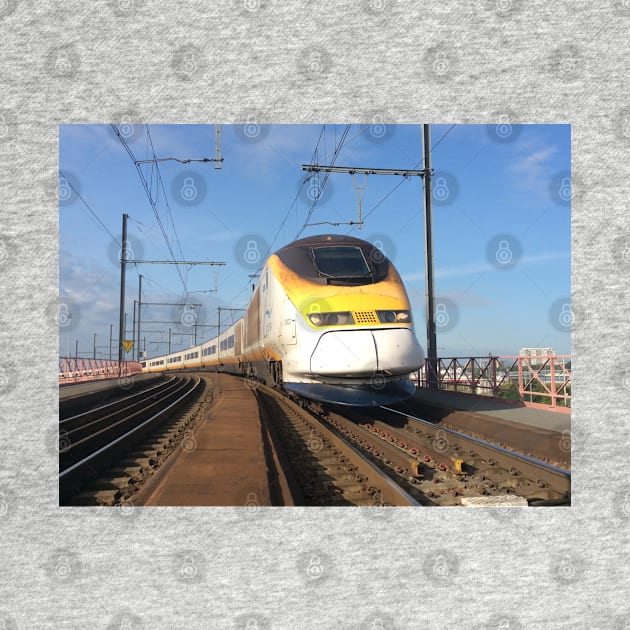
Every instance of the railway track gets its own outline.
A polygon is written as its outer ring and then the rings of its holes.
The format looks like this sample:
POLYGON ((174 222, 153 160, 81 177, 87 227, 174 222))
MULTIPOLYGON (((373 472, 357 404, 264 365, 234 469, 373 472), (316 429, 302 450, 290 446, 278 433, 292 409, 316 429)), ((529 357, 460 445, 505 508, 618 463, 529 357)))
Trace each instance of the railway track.
MULTIPOLYGON (((315 403, 303 401, 311 418, 299 429, 301 443, 309 444, 309 430, 311 449, 320 442, 323 427, 365 459, 386 478, 414 500, 416 505, 454 506, 459 505, 509 505, 534 506, 570 504, 571 475, 569 470, 452 429, 445 428, 407 413, 386 407, 362 409, 343 407, 323 408, 315 403), (313 419, 317 428, 313 429, 313 419)), ((310 481, 308 489, 315 504, 326 504, 328 485, 317 467, 299 465, 304 450, 298 449, 293 457, 310 481)), ((361 500, 354 505, 395 505, 379 490, 372 489, 373 498, 369 503, 361 500)), ((288 449, 293 452, 296 440, 289 440, 288 449)), ((345 498, 338 503, 346 504, 345 498)))
POLYGON ((342 434, 327 424, 312 411, 297 404, 275 390, 260 384, 256 384, 256 393, 265 423, 292 493, 294 505, 330 506, 350 505, 361 506, 416 506, 421 504, 385 471, 375 464, 371 455, 363 453, 342 434))
POLYGON ((392 410, 439 424, 443 428, 449 428, 496 445, 504 447, 535 459, 555 465, 561 468, 570 469, 571 452, 567 445, 567 434, 551 429, 521 424, 498 417, 477 413, 473 411, 454 410, 418 401, 413 399, 391 406, 392 410))
MULTIPOLYGON (((396 506, 484 504, 556 505, 570 503, 570 471, 393 408, 325 408, 316 403, 292 399, 258 382, 242 389, 253 396, 247 414, 258 413, 261 421, 247 426, 260 426, 263 454, 259 473, 244 483, 248 488, 256 483, 268 483, 270 505, 357 506, 396 506)), ((235 458, 243 456, 239 438, 215 444, 212 435, 219 425, 206 413, 213 408, 215 389, 197 403, 210 375, 194 374, 177 376, 138 392, 60 421, 60 504, 119 504, 133 498, 139 488, 152 476, 151 484, 169 474, 170 465, 159 468, 187 436, 206 440, 212 450, 202 450, 196 466, 225 467, 220 487, 231 488, 229 473, 235 458), (225 449, 234 448, 234 455, 220 465, 225 449), (205 439, 198 436, 196 425, 210 432, 205 439), (210 423, 196 424, 198 417, 207 417, 210 423)), ((231 409, 238 419, 239 395, 232 387, 231 409)), ((232 435, 237 426, 228 421, 223 430, 232 435)), ((201 496, 208 491, 200 486, 201 496)))
POLYGON ((60 505, 73 504, 115 503, 132 479, 141 475, 144 470, 155 466, 165 453, 171 450, 178 436, 183 437, 187 425, 193 418, 189 412, 197 397, 203 392, 206 382, 201 377, 177 376, 142 391, 61 420, 59 426, 60 465, 59 482, 60 505))
MULTIPOLYGON (((445 428, 428 421, 388 407, 383 407, 366 411, 344 411, 345 420, 340 416, 335 422, 353 422, 356 426, 354 433, 360 430, 396 450, 411 463, 406 468, 399 463, 397 467, 401 475, 411 475, 414 486, 436 505, 453 505, 481 503, 484 499, 491 503, 491 497, 520 497, 530 505, 570 504, 570 471, 452 429, 445 428)), ((372 449, 380 449, 368 440, 372 449)))

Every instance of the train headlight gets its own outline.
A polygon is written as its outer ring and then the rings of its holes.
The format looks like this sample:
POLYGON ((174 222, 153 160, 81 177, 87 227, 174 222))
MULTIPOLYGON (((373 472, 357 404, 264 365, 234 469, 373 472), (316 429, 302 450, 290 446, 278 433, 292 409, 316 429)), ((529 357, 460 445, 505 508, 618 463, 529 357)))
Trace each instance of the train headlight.
POLYGON ((411 323, 411 316, 410 311, 406 310, 398 310, 392 311, 389 310, 385 311, 377 311, 378 317, 381 323, 411 323))
POLYGON ((327 326, 354 325, 354 320, 350 312, 326 312, 328 313, 315 312, 307 315, 308 319, 313 325, 318 327, 327 326))
POLYGON ((324 318, 322 313, 316 312, 314 313, 308 314, 308 317, 312 324, 316 326, 321 326, 323 322, 324 318))

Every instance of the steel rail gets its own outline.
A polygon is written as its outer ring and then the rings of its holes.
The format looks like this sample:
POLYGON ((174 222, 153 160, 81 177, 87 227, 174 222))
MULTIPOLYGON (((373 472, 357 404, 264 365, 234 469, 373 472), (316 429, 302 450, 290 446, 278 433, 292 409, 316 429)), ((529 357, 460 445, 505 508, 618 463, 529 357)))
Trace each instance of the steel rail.
POLYGON ((381 405, 379 408, 405 417, 425 425, 436 431, 440 431, 468 441, 472 443, 498 452, 531 465, 536 466, 545 470, 565 477, 571 480, 571 471, 553 465, 522 453, 518 453, 502 446, 474 437, 465 433, 437 425, 433 422, 428 421, 392 408, 381 405))
POLYGON ((186 387, 186 381, 176 379, 166 383, 160 391, 135 401, 111 411, 105 415, 97 416, 90 420, 69 430, 60 428, 60 438, 65 438, 71 445, 61 453, 61 459, 67 459, 73 451, 82 448, 105 432, 114 432, 118 426, 145 412, 151 407, 166 401, 186 387))
POLYGON ((78 461, 72 464, 59 473, 59 485, 60 497, 68 492, 73 484, 76 484, 83 470, 87 468, 97 470, 99 466, 98 461, 102 459, 117 447, 121 447, 126 442, 154 423, 195 393, 201 384, 201 379, 197 378, 186 383, 186 391, 167 406, 132 428, 78 461))
POLYGON ((103 416, 99 412, 114 412, 124 407, 129 403, 133 404, 132 401, 136 398, 140 399, 157 390, 163 389, 172 383, 174 379, 171 375, 171 378, 139 392, 131 394, 117 400, 106 403, 100 406, 72 416, 70 416, 59 421, 59 426, 60 430, 72 431, 77 427, 67 428, 66 423, 85 421, 90 422, 93 418, 96 419, 103 416))
POLYGON ((335 444, 349 456, 353 463, 359 462, 373 476, 370 480, 370 485, 375 485, 377 481, 386 486, 383 496, 383 498, 394 504, 393 497, 397 496, 407 506, 421 507, 422 505, 399 485, 391 476, 376 465, 351 443, 349 439, 323 419, 296 404, 289 398, 273 389, 261 384, 256 385, 263 393, 268 393, 278 400, 282 400, 290 405, 296 412, 300 414, 309 426, 322 433, 331 443, 335 444), (392 492, 391 498, 388 492, 392 492))

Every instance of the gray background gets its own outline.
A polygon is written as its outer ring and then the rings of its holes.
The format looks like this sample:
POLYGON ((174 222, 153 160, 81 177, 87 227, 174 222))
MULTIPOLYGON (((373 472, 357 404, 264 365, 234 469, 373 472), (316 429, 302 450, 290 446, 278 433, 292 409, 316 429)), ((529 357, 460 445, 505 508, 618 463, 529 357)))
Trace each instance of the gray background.
POLYGON ((388 1, 297 3, 257 0, 209 3, 105 2, 32 2, 0 1, 2 103, 0 108, 1 260, 0 474, 0 628, 511 628, 624 628, 630 620, 627 598, 629 521, 627 411, 630 382, 627 329, 630 229, 627 224, 630 132, 628 38, 629 2, 538 2, 396 3, 388 1), (573 359, 575 388, 573 420, 574 507, 520 511, 433 509, 378 511, 307 509, 161 509, 100 510, 56 507, 57 331, 54 315, 58 292, 57 199, 57 124, 121 121, 126 113, 136 122, 367 122, 377 112, 390 122, 495 122, 504 114, 513 122, 570 122, 573 126, 573 359), (307 571, 319 561, 320 573, 307 571))

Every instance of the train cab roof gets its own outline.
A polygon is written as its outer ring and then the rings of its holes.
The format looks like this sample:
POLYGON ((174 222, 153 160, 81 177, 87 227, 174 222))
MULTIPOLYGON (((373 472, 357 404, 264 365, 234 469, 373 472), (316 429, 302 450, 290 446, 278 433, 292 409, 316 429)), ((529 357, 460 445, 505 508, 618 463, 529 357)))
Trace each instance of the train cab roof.
POLYGON ((283 264, 298 275, 318 283, 347 286, 370 284, 384 280, 388 276, 390 262, 380 250, 370 243, 357 238, 341 235, 319 235, 298 240, 280 249, 276 254, 283 264))

